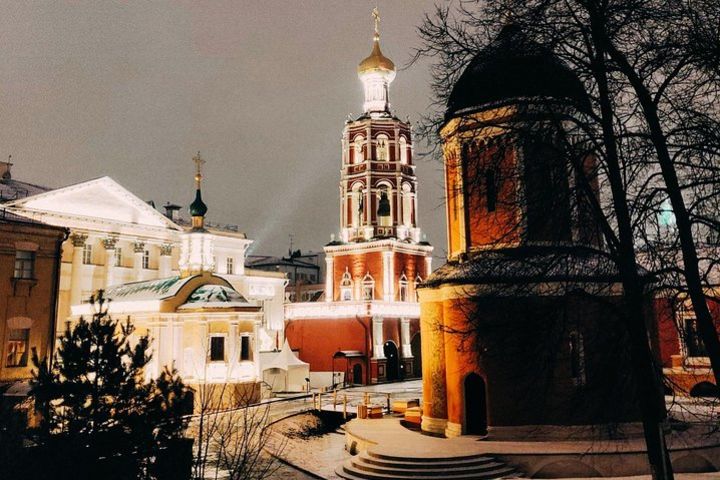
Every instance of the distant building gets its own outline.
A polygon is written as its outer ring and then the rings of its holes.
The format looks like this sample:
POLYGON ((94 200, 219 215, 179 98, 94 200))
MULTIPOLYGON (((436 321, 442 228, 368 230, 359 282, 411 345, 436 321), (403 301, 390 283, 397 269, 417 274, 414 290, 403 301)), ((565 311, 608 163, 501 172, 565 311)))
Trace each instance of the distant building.
POLYGON ((50 354, 53 350, 61 249, 68 232, 61 227, 47 225, 16 216, 4 210, 0 211, 0 385, 31 378, 31 352, 34 348, 41 358, 50 354))
POLYGON ((343 131, 340 186, 340 236, 324 247, 326 271, 324 293, 320 296, 306 296, 307 301, 286 304, 286 332, 289 344, 310 367, 310 382, 316 386, 339 384, 366 384, 418 377, 421 370, 419 307, 416 297, 417 286, 430 275, 432 246, 423 241, 417 222, 417 179, 415 175, 411 125, 397 118, 391 111, 388 94, 395 72, 393 62, 382 54, 377 24, 372 52, 358 67, 358 75, 364 87, 365 97, 363 113, 353 120, 348 120, 343 131))
POLYGON ((284 299, 289 302, 299 302, 316 301, 322 298, 324 291, 324 253, 312 252, 302 253, 299 249, 284 257, 276 257, 255 255, 247 257, 246 266, 258 270, 285 273, 288 282, 284 299))

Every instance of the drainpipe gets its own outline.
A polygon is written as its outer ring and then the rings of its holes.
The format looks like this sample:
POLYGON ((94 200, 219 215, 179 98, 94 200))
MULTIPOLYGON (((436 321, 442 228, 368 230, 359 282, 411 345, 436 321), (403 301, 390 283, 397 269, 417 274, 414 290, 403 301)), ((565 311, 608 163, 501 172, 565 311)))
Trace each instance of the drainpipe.
POLYGON ((47 349, 48 359, 48 368, 52 370, 54 359, 54 354, 56 342, 56 329, 57 315, 59 307, 59 300, 60 294, 59 290, 61 270, 62 260, 62 246, 64 242, 68 238, 70 233, 69 229, 65 229, 62 238, 56 241, 55 255, 56 261, 53 268, 52 285, 52 291, 55 295, 55 300, 51 308, 49 344, 47 349))

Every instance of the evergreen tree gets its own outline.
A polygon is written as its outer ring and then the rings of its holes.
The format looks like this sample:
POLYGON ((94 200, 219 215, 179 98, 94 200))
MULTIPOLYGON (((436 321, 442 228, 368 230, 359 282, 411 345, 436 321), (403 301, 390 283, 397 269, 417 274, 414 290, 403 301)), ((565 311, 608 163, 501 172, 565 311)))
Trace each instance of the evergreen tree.
POLYGON ((183 410, 189 397, 187 388, 174 370, 165 369, 158 379, 146 383, 143 372, 152 357, 148 354, 149 336, 132 336, 134 328, 129 319, 122 323, 112 319, 107 312, 107 301, 100 290, 91 300, 97 311, 89 322, 82 318, 64 333, 53 362, 41 359, 33 351, 33 361, 36 367, 31 394, 42 419, 38 438, 48 461, 44 462, 45 474, 51 474, 52 478, 154 478, 158 455, 176 440, 181 439, 187 423, 183 410))

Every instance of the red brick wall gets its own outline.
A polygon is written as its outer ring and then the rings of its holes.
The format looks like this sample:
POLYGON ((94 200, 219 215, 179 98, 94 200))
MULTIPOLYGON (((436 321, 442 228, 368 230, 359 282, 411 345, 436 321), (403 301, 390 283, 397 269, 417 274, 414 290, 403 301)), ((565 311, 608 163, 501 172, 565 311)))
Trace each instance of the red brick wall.
MULTIPOLYGON (((367 355, 367 334, 370 330, 369 318, 359 320, 353 319, 309 319, 289 321, 286 325, 286 337, 292 349, 297 350, 301 360, 310 363, 310 371, 333 371, 333 355, 340 350, 357 350, 367 355)), ((339 359, 335 361, 336 369, 345 370, 345 359, 339 359)))

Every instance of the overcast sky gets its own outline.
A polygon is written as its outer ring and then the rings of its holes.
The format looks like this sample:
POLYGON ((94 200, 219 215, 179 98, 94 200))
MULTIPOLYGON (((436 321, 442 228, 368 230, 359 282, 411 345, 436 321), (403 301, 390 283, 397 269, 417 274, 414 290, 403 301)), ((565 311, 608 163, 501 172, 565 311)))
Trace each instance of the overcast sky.
MULTIPOLYGON (((161 205, 168 201, 186 205, 193 199, 193 156, 199 149, 206 160, 204 193, 211 221, 238 224, 255 243, 252 253, 283 254, 288 250, 288 234, 294 234, 296 248, 319 250, 339 228, 338 190, 341 134, 346 114, 362 111, 362 89, 356 73, 357 64, 370 53, 373 25, 370 12, 376 2, 360 0, 331 1, 249 0, 186 2, 113 2, 100 0, 43 2, 3 1, 0 22, 0 157, 14 156, 13 178, 56 187, 108 175, 142 198, 161 205)), ((432 11, 434 0, 380 0, 382 51, 399 66, 405 66, 418 42, 415 28, 425 12, 432 11)), ((446 249, 441 166, 430 161, 418 161, 420 224, 441 257, 446 249)), ((426 64, 399 71, 389 95, 397 116, 414 120, 429 107, 429 72, 426 64)))

